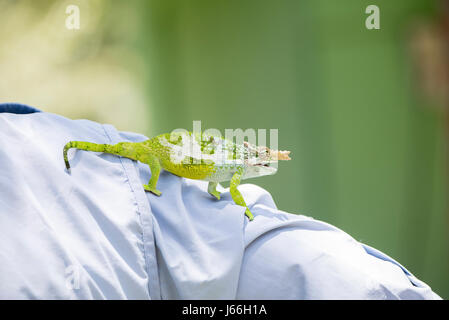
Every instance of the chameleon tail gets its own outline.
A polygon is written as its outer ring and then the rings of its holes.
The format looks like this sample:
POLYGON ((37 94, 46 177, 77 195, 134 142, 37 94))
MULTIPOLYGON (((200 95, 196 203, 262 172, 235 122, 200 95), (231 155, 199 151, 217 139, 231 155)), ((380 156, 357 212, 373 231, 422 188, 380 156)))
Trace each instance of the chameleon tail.
POLYGON ((64 160, 67 170, 70 170, 70 165, 67 157, 67 153, 69 149, 74 148, 82 150, 98 152, 116 153, 114 152, 114 147, 113 145, 105 144, 99 144, 87 142, 79 141, 70 141, 64 146, 63 153, 64 160))

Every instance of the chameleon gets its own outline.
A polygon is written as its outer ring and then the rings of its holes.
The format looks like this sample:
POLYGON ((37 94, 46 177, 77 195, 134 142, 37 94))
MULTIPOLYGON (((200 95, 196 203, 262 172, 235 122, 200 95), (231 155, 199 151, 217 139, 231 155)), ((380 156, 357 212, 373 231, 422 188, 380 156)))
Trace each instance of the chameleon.
POLYGON ((256 146, 244 140, 241 145, 219 136, 183 131, 162 134, 141 142, 120 142, 116 144, 100 144, 84 141, 70 141, 64 145, 63 156, 67 171, 71 172, 67 154, 69 149, 73 148, 82 150, 107 153, 124 157, 143 163, 149 166, 151 173, 151 177, 148 184, 143 185, 144 190, 161 197, 162 192, 157 189, 157 183, 162 169, 181 177, 200 180, 208 181, 208 193, 220 201, 220 193, 216 190, 218 183, 229 181, 231 197, 236 204, 241 206, 246 207, 245 214, 251 222, 255 218, 246 204, 242 195, 237 188, 241 180, 251 178, 275 174, 277 170, 277 160, 291 160, 289 156, 290 151, 284 151, 272 150, 264 146, 256 146))

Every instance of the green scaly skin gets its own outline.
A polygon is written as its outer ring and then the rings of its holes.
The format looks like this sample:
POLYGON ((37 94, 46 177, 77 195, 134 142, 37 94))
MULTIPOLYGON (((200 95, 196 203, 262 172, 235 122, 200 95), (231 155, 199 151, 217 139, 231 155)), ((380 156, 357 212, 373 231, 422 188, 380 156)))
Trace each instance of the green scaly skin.
POLYGON ((113 145, 107 144, 99 144, 82 141, 70 141, 64 146, 63 155, 67 171, 71 170, 67 155, 69 149, 74 148, 88 151, 108 153, 124 157, 147 164, 151 171, 151 177, 147 185, 143 185, 144 189, 158 196, 163 193, 156 188, 161 169, 166 170, 176 175, 186 178, 209 181, 208 192, 218 200, 220 199, 220 194, 216 189, 219 182, 230 181, 230 192, 235 204, 246 207, 245 215, 251 220, 255 218, 247 206, 242 195, 237 188, 242 179, 266 175, 275 173, 276 169, 270 168, 271 164, 277 161, 264 152, 270 149, 256 147, 247 143, 243 145, 237 145, 220 137, 209 136, 203 134, 202 139, 199 135, 188 132, 181 133, 163 134, 142 142, 121 142, 113 145))

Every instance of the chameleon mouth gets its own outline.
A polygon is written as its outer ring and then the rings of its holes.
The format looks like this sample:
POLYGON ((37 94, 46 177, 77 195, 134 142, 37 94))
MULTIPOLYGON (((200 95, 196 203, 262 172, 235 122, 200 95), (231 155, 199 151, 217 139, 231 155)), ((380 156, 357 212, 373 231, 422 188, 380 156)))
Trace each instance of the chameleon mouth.
POLYGON ((264 162, 255 163, 254 166, 264 168, 271 168, 273 163, 277 161, 272 162, 268 162, 264 161, 264 162))
POLYGON ((277 161, 267 162, 263 161, 265 162, 260 162, 258 163, 253 167, 255 172, 257 173, 257 176, 271 175, 276 173, 277 169, 277 161))
POLYGON ((257 165, 258 166, 269 167, 271 166, 267 163, 260 163, 255 165, 257 165))

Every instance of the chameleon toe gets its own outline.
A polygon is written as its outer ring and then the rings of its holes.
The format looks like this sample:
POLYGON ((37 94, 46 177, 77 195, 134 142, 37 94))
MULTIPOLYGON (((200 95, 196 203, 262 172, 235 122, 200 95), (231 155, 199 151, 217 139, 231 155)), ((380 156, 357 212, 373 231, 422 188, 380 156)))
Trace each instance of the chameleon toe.
POLYGON ((220 197, 220 192, 216 191, 217 192, 208 192, 218 200, 220 200, 221 196, 220 197))
POLYGON ((254 218, 254 217, 250 211, 249 208, 246 208, 245 214, 249 219, 251 222, 254 218))
POLYGON ((143 185, 144 189, 145 190, 154 194, 157 196, 161 196, 162 192, 154 188, 152 188, 147 185, 143 185))

